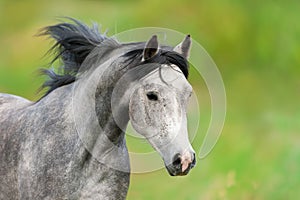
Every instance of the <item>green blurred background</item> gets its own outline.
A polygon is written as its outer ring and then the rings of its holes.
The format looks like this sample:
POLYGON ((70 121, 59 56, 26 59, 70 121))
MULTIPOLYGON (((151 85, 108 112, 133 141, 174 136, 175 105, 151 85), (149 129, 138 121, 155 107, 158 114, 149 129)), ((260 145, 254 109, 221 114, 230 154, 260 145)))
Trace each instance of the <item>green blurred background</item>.
MULTIPOLYGON (((227 95, 227 117, 221 137, 212 153, 203 160, 198 160, 197 166, 185 177, 170 177, 164 169, 150 173, 132 175, 128 199, 278 199, 300 199, 300 105, 299 101, 300 93, 300 5, 299 1, 286 1, 274 0, 258 1, 224 0, 198 1, 164 0, 140 1, 136 0, 126 1, 73 1, 34 1, 0 0, 0 91, 23 96, 32 100, 39 99, 36 91, 44 79, 36 76, 35 71, 49 62, 49 58, 43 56, 50 46, 50 42, 44 38, 34 36, 41 27, 56 23, 56 16, 70 16, 91 24, 92 20, 102 25, 103 30, 109 29, 109 35, 133 28, 152 26, 170 28, 184 33, 188 33, 206 49, 216 63, 223 77, 227 95)), ((205 88, 203 81, 197 82, 198 78, 191 72, 191 82, 194 87, 205 88)), ((209 106, 202 111, 200 124, 208 121, 210 117, 209 106)), ((204 135, 199 133, 193 143, 196 150, 201 145, 204 135)), ((206 93, 202 98, 203 106, 210 100, 206 93)))

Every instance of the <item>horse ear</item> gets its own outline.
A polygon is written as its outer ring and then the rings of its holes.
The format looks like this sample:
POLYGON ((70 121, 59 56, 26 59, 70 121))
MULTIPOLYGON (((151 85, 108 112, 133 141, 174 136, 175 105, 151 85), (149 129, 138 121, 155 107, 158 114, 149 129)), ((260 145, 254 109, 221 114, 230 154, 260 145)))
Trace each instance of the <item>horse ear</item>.
POLYGON ((185 57, 186 59, 189 58, 189 55, 191 47, 191 40, 190 35, 187 35, 182 42, 175 47, 174 48, 173 50, 178 53, 185 57))
POLYGON ((158 44, 157 35, 153 35, 146 44, 146 45, 143 52, 143 62, 144 60, 148 60, 150 59, 157 54, 158 50, 158 44))

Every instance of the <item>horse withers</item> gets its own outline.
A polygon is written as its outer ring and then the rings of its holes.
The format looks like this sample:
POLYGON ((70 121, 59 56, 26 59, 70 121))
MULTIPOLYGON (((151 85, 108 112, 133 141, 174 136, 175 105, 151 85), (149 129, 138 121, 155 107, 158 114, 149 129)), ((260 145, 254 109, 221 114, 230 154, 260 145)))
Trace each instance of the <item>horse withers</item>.
POLYGON ((174 176, 186 175, 195 164, 195 154, 188 139, 186 111, 188 100, 192 92, 192 86, 187 82, 188 72, 188 65, 187 58, 189 53, 191 41, 189 35, 184 38, 183 42, 174 48, 169 46, 160 46, 156 35, 152 36, 148 42, 142 42, 122 44, 113 39, 99 33, 97 26, 89 27, 76 20, 71 23, 62 23, 47 27, 43 30, 42 35, 48 35, 56 40, 52 50, 56 51, 55 59, 60 59, 62 63, 59 74, 51 70, 42 70, 50 78, 42 85, 49 88, 44 96, 35 103, 17 96, 6 94, 0 94, 0 199, 125 199, 129 185, 130 173, 129 158, 125 140, 125 131, 129 120, 136 131, 147 139, 152 146, 161 156, 170 175, 174 176))

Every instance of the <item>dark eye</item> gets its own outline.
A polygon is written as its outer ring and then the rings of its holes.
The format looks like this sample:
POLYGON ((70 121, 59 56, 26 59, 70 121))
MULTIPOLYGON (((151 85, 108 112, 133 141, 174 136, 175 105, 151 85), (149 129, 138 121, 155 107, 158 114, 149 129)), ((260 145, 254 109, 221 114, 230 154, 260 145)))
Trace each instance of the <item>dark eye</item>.
POLYGON ((156 92, 149 92, 146 94, 148 99, 152 101, 157 101, 158 100, 158 96, 156 92))

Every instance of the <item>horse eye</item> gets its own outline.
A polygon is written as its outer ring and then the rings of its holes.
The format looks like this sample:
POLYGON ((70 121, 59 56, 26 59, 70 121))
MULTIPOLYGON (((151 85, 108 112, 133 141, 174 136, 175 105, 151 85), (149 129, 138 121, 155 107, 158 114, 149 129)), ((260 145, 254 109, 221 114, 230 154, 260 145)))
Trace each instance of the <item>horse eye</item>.
POLYGON ((157 101, 158 99, 158 95, 154 92, 149 92, 146 94, 148 99, 152 101, 157 101))

